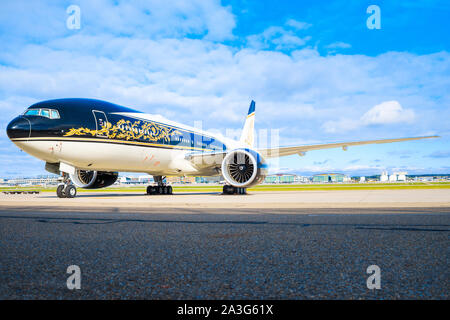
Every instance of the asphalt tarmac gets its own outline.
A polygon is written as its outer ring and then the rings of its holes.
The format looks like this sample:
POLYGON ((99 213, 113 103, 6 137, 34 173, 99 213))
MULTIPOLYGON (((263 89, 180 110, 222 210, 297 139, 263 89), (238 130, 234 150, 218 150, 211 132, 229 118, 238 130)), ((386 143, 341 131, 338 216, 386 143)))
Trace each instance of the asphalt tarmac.
POLYGON ((224 195, 218 192, 176 192, 172 195, 146 195, 142 192, 112 192, 105 189, 101 192, 80 192, 75 199, 60 199, 52 192, 44 192, 38 195, 8 195, 0 194, 0 207, 4 207, 53 208, 84 209, 89 210, 93 209, 108 210, 114 208, 127 210, 131 208, 139 209, 158 208, 220 208, 224 209, 235 208, 239 209, 246 208, 253 209, 270 208, 274 209, 283 208, 351 208, 436 207, 450 207, 450 189, 444 188, 442 189, 406 189, 390 190, 386 189, 374 190, 321 190, 313 191, 309 190, 301 191, 265 191, 255 192, 249 191, 247 195, 224 195))
POLYGON ((137 211, 110 210, 44 209, 29 207, 0 207, 0 299, 449 299, 449 253, 450 207, 418 208, 284 209, 156 208, 137 211), (69 276, 66 272, 69 265, 78 265, 81 271, 81 290, 68 290, 66 283, 69 276), (367 289, 367 267, 376 264, 380 269, 381 289, 367 289))

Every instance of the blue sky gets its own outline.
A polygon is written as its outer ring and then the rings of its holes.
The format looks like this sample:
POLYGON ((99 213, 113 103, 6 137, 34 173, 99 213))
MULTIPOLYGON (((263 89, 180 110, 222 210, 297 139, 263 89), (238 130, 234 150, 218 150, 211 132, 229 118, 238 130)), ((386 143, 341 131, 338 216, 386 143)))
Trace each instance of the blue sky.
POLYGON ((273 170, 309 174, 334 171, 357 175, 378 174, 383 170, 403 170, 412 173, 450 173, 450 94, 450 41, 448 35, 450 16, 450 4, 445 1, 211 1, 202 0, 190 1, 32 1, 2 0, 0 4, 0 124, 0 177, 26 176, 44 173, 43 164, 17 149, 6 137, 5 130, 7 123, 30 104, 42 100, 65 97, 85 97, 103 99, 151 113, 159 113, 172 120, 192 125, 202 119, 204 129, 239 134, 251 99, 256 100, 256 129, 279 130, 281 146, 437 134, 441 139, 413 142, 349 148, 347 152, 332 150, 310 152, 304 157, 293 156, 280 159, 273 170), (81 29, 71 30, 66 27, 67 9, 72 4, 81 7, 81 29), (381 29, 368 29, 366 8, 377 4, 381 11, 381 29))

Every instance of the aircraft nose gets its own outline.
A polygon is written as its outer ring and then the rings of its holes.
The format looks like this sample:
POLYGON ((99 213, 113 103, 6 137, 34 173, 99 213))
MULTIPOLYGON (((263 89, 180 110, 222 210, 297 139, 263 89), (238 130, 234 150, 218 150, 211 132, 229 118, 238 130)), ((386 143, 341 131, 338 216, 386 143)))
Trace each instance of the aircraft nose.
POLYGON ((7 128, 7 134, 10 139, 23 138, 29 138, 31 133, 31 124, 29 120, 24 117, 20 116, 11 121, 8 125, 7 128))

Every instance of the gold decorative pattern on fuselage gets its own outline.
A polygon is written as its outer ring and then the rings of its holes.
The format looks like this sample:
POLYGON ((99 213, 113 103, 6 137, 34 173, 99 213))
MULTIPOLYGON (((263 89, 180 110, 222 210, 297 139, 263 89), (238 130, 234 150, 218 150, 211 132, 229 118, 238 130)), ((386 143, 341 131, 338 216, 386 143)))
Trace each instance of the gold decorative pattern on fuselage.
POLYGON ((102 126, 100 130, 94 130, 87 128, 72 128, 64 135, 65 137, 74 136, 95 136, 106 137, 110 139, 115 139, 133 141, 145 140, 154 142, 159 141, 170 142, 173 135, 182 134, 177 129, 159 125, 153 122, 146 122, 138 121, 132 122, 128 120, 120 119, 114 126, 109 122, 102 126))

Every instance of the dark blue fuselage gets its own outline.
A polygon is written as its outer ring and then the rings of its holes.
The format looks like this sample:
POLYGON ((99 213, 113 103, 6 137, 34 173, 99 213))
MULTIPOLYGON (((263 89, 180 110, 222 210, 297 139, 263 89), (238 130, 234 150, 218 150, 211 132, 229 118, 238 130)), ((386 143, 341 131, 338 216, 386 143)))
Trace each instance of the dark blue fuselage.
POLYGON ((187 129, 152 120, 146 119, 145 114, 136 110, 100 100, 75 98, 77 99, 59 99, 40 102, 30 106, 24 114, 14 119, 7 127, 7 134, 12 141, 17 139, 40 140, 58 140, 85 141, 103 143, 133 144, 138 146, 177 149, 197 151, 221 151, 226 150, 225 144, 210 136, 187 129))

